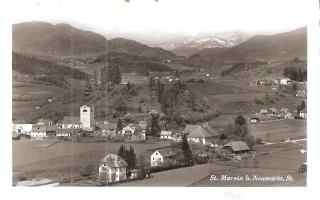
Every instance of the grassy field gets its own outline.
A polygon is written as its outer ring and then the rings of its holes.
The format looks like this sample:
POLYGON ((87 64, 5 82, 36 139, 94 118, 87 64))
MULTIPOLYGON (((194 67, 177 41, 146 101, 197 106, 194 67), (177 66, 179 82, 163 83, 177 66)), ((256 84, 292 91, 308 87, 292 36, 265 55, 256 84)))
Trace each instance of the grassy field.
POLYGON ((257 148, 257 158, 256 167, 252 159, 250 159, 246 162, 242 160, 237 162, 233 161, 222 162, 222 161, 217 162, 218 165, 227 166, 223 169, 217 168, 211 171, 211 175, 217 176, 218 180, 214 181, 210 181, 210 176, 207 176, 191 185, 196 187, 200 186, 205 187, 224 187, 229 186, 238 187, 251 187, 274 186, 272 187, 281 186, 306 186, 306 173, 302 174, 298 173, 298 168, 307 160, 307 156, 300 153, 301 146, 293 143, 267 145, 261 146, 257 148), (270 181, 264 180, 254 181, 253 178, 254 175, 262 177, 284 176, 284 181, 270 181), (225 175, 234 177, 238 176, 243 177, 247 175, 251 178, 248 182, 245 179, 240 181, 236 180, 226 181, 220 179, 221 175, 225 175), (287 176, 291 176, 294 181, 286 181, 287 176))
POLYGON ((249 129, 251 134, 258 138, 260 138, 266 141, 267 134, 271 135, 270 136, 270 142, 278 142, 288 137, 292 138, 300 136, 305 136, 306 138, 307 132, 306 128, 307 122, 304 120, 280 120, 276 121, 268 121, 254 124, 250 123, 249 124, 249 129))
MULTIPOLYGON (((14 179, 22 173, 28 177, 48 177, 46 178, 69 177, 79 175, 80 169, 87 166, 95 166, 97 171, 101 160, 107 153, 117 153, 121 143, 94 142, 80 142, 62 141, 55 143, 56 141, 45 140, 25 141, 18 141, 16 140, 12 142, 13 152, 12 163, 13 165, 14 179)), ((126 144, 127 148, 131 145, 134 149, 138 159, 141 154, 145 156, 146 150, 160 146, 165 144, 145 144, 131 143, 133 144, 126 144)))

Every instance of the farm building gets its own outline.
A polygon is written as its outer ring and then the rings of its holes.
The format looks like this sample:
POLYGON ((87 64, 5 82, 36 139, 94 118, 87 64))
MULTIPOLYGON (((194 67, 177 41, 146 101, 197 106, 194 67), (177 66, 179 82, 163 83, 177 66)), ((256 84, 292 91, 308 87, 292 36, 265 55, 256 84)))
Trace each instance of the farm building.
POLYGON ((43 138, 47 137, 47 127, 43 125, 39 125, 37 124, 32 126, 31 135, 32 138, 43 138))
POLYGON ((260 115, 261 114, 267 115, 269 113, 267 109, 261 109, 260 111, 260 115))
POLYGON ((205 125, 186 125, 186 127, 184 131, 184 133, 188 134, 187 137, 189 142, 191 141, 197 143, 201 143, 204 145, 212 143, 216 143, 214 142, 217 141, 220 136, 217 131, 213 129, 208 125, 204 124, 205 125))
POLYGON ((269 114, 276 115, 278 112, 279 111, 275 108, 269 108, 268 111, 269 114))
POLYGON ((32 128, 32 124, 18 123, 14 123, 13 126, 13 132, 17 133, 18 134, 25 134, 30 135, 31 133, 32 128))
POLYGON ((116 134, 117 126, 115 124, 111 123, 105 123, 107 124, 102 124, 100 127, 102 131, 102 134, 108 135, 111 134, 116 134))
POLYGON ((230 142, 224 145, 223 149, 227 150, 230 154, 239 155, 239 154, 242 155, 247 155, 245 154, 249 153, 250 149, 246 143, 242 141, 233 141, 231 142, 230 142))
POLYGON ((161 130, 160 137, 162 139, 172 139, 173 137, 173 133, 174 132, 170 131, 163 130, 162 132, 161 130))
POLYGON ((132 138, 136 138, 145 139, 145 132, 143 132, 142 128, 137 124, 129 124, 123 128, 122 131, 122 135, 125 136, 131 136, 132 138))
POLYGON ((306 90, 299 90, 297 91, 295 96, 298 97, 306 98, 307 97, 307 93, 306 90))
POLYGON ((62 124, 62 128, 82 128, 81 122, 80 121, 80 117, 72 116, 65 116, 63 119, 62 124))
POLYGON ((299 112, 299 117, 303 119, 307 119, 307 109, 305 108, 299 112))
POLYGON ((47 136, 50 137, 51 136, 52 137, 56 136, 57 132, 57 130, 60 128, 56 125, 50 125, 52 126, 47 126, 47 136))
POLYGON ((56 134, 57 137, 69 137, 75 135, 80 134, 81 130, 82 129, 77 128, 79 129, 75 128, 67 128, 63 129, 57 129, 56 134))
POLYGON ((111 182, 115 182, 119 181, 127 179, 126 178, 126 168, 128 165, 125 160, 116 154, 107 154, 102 160, 99 167, 99 179, 100 181, 111 182))
POLYGON ((291 81, 291 79, 287 78, 281 78, 280 81, 280 85, 289 85, 289 84, 291 81))
POLYGON ((251 116, 250 119, 251 124, 252 123, 256 123, 260 122, 260 118, 257 116, 251 116))
POLYGON ((151 167, 158 166, 165 166, 177 164, 177 158, 179 154, 179 150, 177 148, 171 147, 166 147, 157 149, 151 154, 150 159, 150 165, 151 167))
POLYGON ((38 120, 37 124, 40 125, 50 126, 54 123, 49 119, 45 119, 42 118, 38 119, 38 120))

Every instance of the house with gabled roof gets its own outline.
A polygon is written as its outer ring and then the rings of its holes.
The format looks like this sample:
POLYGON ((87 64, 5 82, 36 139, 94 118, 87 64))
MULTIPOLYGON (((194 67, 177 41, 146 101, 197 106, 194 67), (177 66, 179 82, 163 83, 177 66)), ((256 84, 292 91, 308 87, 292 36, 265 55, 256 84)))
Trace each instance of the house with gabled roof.
POLYGON ((223 149, 227 150, 228 152, 232 154, 237 155, 241 154, 241 155, 249 153, 250 149, 248 145, 243 141, 232 141, 224 145, 223 149))
POLYGON ((204 145, 208 144, 213 143, 219 139, 220 135, 219 133, 207 124, 202 124, 204 125, 186 125, 184 132, 186 134, 187 134, 188 141, 191 142, 200 143, 204 145))
POLYGON ((32 127, 31 134, 29 135, 33 138, 44 138, 48 137, 47 132, 47 127, 43 125, 34 124, 32 127))
POLYGON ((118 155, 116 154, 107 154, 101 161, 100 165, 99 166, 99 180, 105 182, 114 182, 121 181, 126 179, 126 169, 128 165, 125 160, 118 155))
POLYGON ((40 125, 50 126, 54 124, 53 123, 50 119, 39 118, 37 124, 40 125))
POLYGON ((164 147, 153 149, 153 152, 150 157, 150 166, 152 167, 159 166, 163 166, 174 165, 178 163, 179 158, 181 155, 181 149, 180 149, 177 147, 171 146, 167 146, 169 147, 164 147))
POLYGON ((81 122, 80 121, 80 117, 74 116, 64 116, 64 117, 62 121, 62 128, 82 128, 81 122))

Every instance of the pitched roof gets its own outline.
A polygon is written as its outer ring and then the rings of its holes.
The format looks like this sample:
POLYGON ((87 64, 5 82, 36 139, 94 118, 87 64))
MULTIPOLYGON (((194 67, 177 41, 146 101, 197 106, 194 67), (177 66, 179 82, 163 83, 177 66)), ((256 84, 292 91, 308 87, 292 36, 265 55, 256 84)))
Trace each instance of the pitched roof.
POLYGON ((283 108, 279 111, 282 112, 287 113, 289 110, 287 108, 283 108))
POLYGON ((249 150, 250 149, 246 143, 242 141, 233 141, 225 145, 225 147, 227 146, 231 147, 232 150, 236 152, 239 151, 249 150))
POLYGON ((51 125, 53 126, 48 126, 47 129, 47 131, 58 131, 56 130, 60 127, 56 125, 51 125))
POLYGON ((80 124, 80 117, 74 116, 64 116, 62 123, 65 124, 80 124))
POLYGON ((36 123, 41 124, 45 124, 46 125, 50 123, 52 121, 49 119, 45 119, 41 118, 37 120, 39 121, 36 123))
POLYGON ((64 128, 62 129, 57 129, 56 132, 59 133, 70 133, 73 134, 78 133, 82 130, 79 128, 64 128))
POLYGON ((172 135, 172 131, 167 131, 163 130, 165 131, 161 131, 160 135, 163 136, 171 136, 172 135))
POLYGON ((177 155, 177 152, 172 148, 165 148, 161 149, 155 150, 159 152, 162 157, 168 157, 177 155))
POLYGON ((190 134, 186 137, 193 138, 200 138, 198 137, 204 138, 216 136, 219 136, 218 132, 209 126, 205 126, 205 127, 201 125, 187 125, 184 131, 185 133, 190 134))
POLYGON ((275 108, 270 108, 268 109, 272 112, 277 112, 277 109, 275 108))
POLYGON ((34 124, 33 126, 32 124, 32 130, 30 131, 35 132, 43 132, 47 131, 47 127, 43 125, 34 124))
POLYGON ((138 124, 142 129, 146 129, 147 123, 146 121, 139 121, 138 124))
POLYGON ((128 165, 125 160, 116 154, 108 154, 102 159, 101 163, 105 163, 108 167, 112 168, 117 167, 115 168, 123 167, 127 167, 128 165))
POLYGON ((106 130, 115 129, 118 127, 116 125, 111 123, 106 123, 108 124, 103 124, 101 125, 101 129, 106 130))

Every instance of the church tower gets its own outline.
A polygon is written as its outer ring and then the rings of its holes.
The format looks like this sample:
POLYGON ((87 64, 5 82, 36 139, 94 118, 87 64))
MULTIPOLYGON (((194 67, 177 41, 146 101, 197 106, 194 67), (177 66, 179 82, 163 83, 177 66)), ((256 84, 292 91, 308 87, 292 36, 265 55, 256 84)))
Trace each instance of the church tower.
POLYGON ((82 128, 86 130, 93 130, 94 128, 94 108, 95 107, 91 106, 84 105, 80 107, 80 121, 82 125, 82 128))

